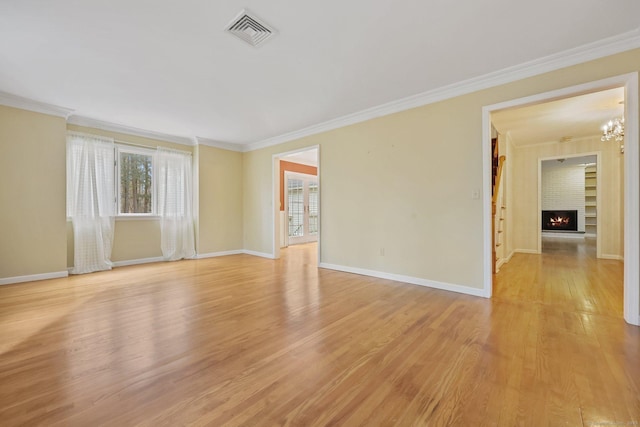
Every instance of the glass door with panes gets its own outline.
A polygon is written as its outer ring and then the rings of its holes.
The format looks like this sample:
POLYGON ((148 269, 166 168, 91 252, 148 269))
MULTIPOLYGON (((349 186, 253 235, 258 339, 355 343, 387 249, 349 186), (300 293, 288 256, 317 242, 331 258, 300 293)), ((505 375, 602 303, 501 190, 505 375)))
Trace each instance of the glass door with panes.
POLYGON ((317 176, 303 174, 290 172, 285 172, 285 189, 286 225, 288 232, 288 244, 296 244, 317 241, 318 235, 319 189, 317 176))

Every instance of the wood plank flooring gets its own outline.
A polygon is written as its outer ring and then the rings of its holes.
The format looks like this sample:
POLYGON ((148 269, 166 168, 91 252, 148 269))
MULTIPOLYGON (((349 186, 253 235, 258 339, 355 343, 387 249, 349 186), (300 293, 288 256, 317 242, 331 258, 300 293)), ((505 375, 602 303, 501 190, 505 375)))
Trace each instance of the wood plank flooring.
POLYGON ((118 268, 110 272, 0 287, 0 425, 95 426, 222 426, 320 425, 371 426, 632 426, 640 424, 640 329, 622 321, 622 262, 596 260, 588 253, 568 254, 561 248, 541 256, 516 254, 496 277, 495 297, 490 300, 316 268, 315 245, 300 245, 283 251, 283 259, 275 261, 243 255, 118 268))

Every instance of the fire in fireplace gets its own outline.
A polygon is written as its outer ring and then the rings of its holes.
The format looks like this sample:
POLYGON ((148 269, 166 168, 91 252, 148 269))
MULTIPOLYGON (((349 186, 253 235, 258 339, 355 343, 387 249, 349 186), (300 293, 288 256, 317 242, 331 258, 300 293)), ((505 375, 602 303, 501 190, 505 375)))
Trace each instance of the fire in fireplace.
POLYGON ((542 230, 549 231, 578 231, 577 222, 577 210, 542 210, 542 230))

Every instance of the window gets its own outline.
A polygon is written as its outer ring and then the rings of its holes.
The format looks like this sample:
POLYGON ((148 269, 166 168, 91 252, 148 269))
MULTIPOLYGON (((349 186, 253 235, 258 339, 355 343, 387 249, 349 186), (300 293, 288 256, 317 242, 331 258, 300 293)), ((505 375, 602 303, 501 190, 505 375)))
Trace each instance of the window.
POLYGON ((319 189, 317 176, 285 171, 285 180, 287 190, 285 194, 285 199, 287 216, 286 216, 288 231, 288 240, 289 244, 304 243, 317 240, 318 233, 319 195, 319 189))
POLYGON ((303 236, 304 218, 306 210, 304 200, 304 181, 299 179, 290 178, 287 180, 288 194, 288 205, 289 227, 289 237, 296 237, 303 236))
POLYGON ((117 168, 118 176, 117 193, 118 215, 153 215, 155 211, 154 206, 154 187, 153 183, 154 163, 154 150, 117 146, 117 168))

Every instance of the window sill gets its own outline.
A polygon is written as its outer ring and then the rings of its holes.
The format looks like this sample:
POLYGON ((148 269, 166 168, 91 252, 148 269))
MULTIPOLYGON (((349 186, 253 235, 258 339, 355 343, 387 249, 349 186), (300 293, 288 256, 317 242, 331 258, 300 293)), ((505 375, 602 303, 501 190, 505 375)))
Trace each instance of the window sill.
POLYGON ((160 220, 160 216, 154 215, 120 215, 115 217, 116 221, 131 221, 150 220, 160 220))
MULTIPOLYGON (((115 216, 115 220, 118 221, 131 221, 152 220, 160 220, 161 218, 160 216, 156 215, 118 215, 120 216, 115 216)), ((72 219, 72 218, 67 216, 66 221, 71 223, 72 219)))

